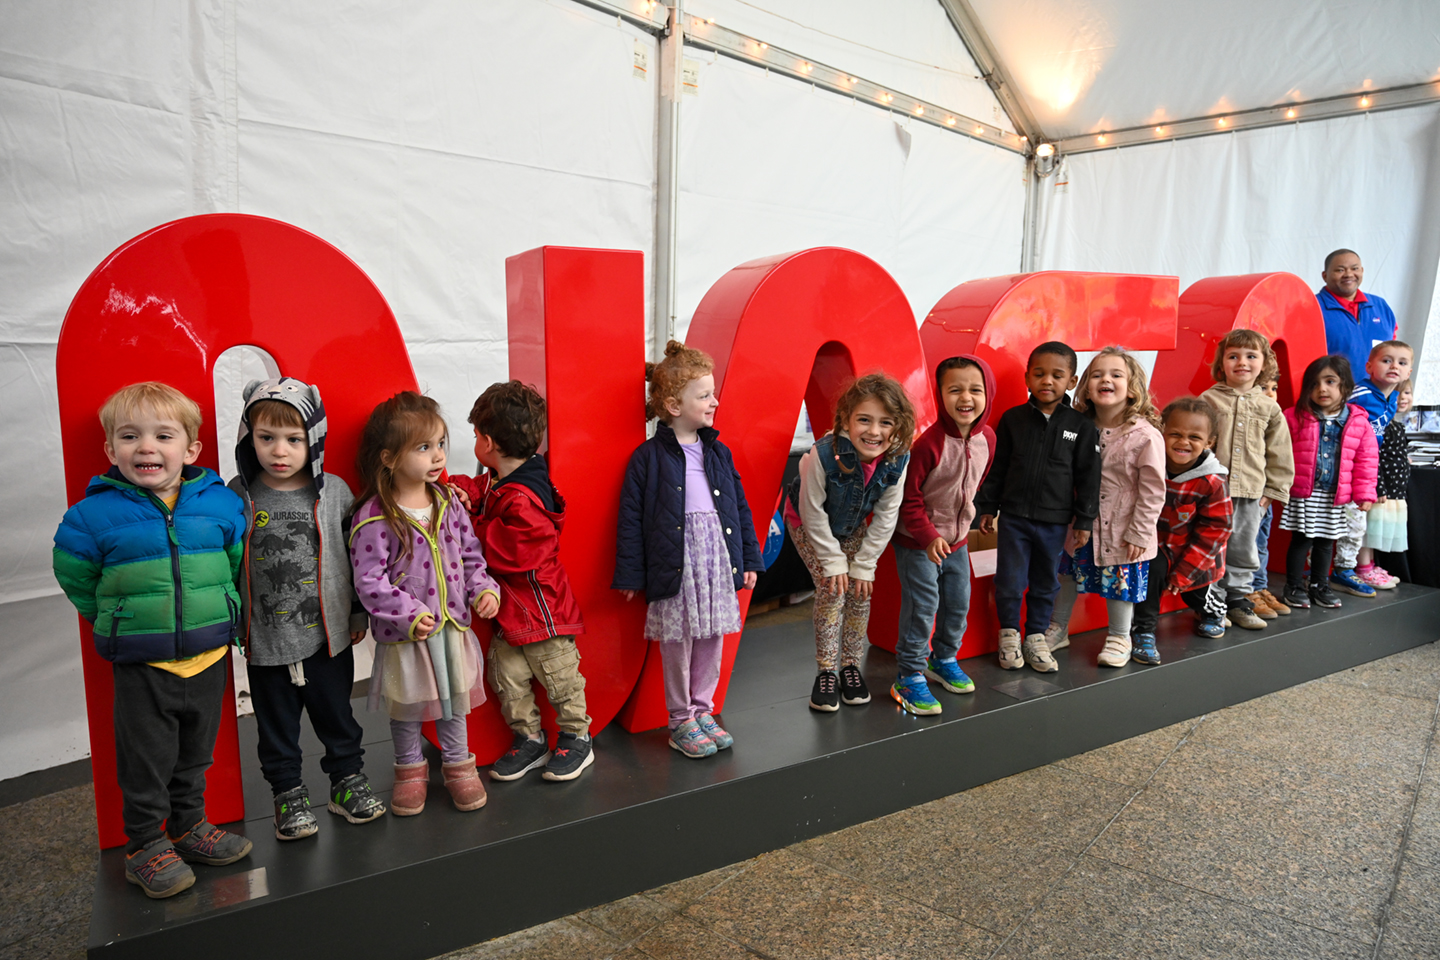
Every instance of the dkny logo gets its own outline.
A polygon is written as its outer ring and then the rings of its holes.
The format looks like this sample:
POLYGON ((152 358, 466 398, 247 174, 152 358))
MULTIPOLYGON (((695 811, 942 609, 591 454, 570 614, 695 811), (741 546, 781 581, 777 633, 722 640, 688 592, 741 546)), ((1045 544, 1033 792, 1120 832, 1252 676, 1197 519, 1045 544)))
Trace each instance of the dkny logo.
POLYGON ((1077 439, 1078 433, 1066 430, 1062 430, 1062 439, 1069 441, 1073 441, 1077 439))

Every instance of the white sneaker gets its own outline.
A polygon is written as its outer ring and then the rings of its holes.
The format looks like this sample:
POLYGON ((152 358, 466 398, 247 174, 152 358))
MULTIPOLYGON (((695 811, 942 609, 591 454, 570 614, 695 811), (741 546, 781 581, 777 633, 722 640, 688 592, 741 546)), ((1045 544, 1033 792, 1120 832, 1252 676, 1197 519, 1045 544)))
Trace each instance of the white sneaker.
POLYGON ((1070 645, 1070 638, 1068 634, 1068 625, 1062 626, 1052 621, 1047 628, 1044 634, 1048 648, 1051 652, 1065 648, 1070 645))
POLYGON ((1130 636, 1121 636, 1111 635, 1106 638, 1104 647, 1097 659, 1099 665, 1111 667, 1123 667, 1130 659, 1132 647, 1130 636))
POLYGON ((1022 648, 1024 661, 1033 669, 1043 673, 1054 672, 1058 671, 1058 665, 1051 654, 1043 633, 1036 633, 1025 638, 1022 648))
POLYGON ((1000 630, 999 641, 999 664, 1002 669, 1012 670, 1021 668, 1025 662, 1022 655, 1020 634, 1016 629, 1006 629, 1000 630))

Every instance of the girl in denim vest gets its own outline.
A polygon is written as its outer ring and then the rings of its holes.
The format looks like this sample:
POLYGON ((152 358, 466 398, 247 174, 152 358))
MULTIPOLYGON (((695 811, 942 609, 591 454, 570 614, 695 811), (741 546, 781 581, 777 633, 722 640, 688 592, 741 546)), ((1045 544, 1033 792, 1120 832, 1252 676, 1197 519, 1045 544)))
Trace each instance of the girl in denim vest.
POLYGON ((710 356, 670 340, 663 362, 645 367, 650 386, 647 414, 658 419, 655 435, 636 449, 629 462, 621 495, 615 576, 611 586, 630 600, 643 590, 648 602, 645 637, 659 642, 672 748, 696 760, 732 746, 733 738, 712 716, 721 667, 724 636, 741 630, 737 590, 753 588, 762 564, 753 518, 731 456, 712 425, 718 404, 710 356))
POLYGON ((857 379, 836 403, 834 427, 802 457, 798 476, 788 489, 784 514, 790 537, 816 584, 814 611, 818 674, 811 692, 810 708, 834 713, 841 699, 850 706, 868 703, 871 697, 858 665, 864 649, 876 564, 896 525, 916 422, 914 408, 900 383, 877 372, 857 379))

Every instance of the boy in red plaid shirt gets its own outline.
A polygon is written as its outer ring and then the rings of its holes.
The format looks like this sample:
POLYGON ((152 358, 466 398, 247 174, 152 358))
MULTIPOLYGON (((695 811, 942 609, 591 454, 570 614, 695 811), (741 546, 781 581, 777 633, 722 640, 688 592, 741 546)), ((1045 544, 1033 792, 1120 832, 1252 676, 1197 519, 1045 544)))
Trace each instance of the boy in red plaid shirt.
POLYGON ((1179 594, 1186 604, 1197 613, 1196 633, 1213 639, 1224 635, 1225 593, 1215 586, 1224 576, 1223 550, 1230 537, 1233 508, 1227 485, 1227 471, 1211 451, 1217 432, 1217 414, 1207 402, 1195 397, 1183 397, 1170 402, 1161 415, 1166 454, 1167 485, 1166 500, 1158 522, 1159 553, 1150 563, 1148 596, 1134 608, 1132 660, 1153 665, 1162 662, 1154 645, 1161 598, 1164 593, 1179 594))

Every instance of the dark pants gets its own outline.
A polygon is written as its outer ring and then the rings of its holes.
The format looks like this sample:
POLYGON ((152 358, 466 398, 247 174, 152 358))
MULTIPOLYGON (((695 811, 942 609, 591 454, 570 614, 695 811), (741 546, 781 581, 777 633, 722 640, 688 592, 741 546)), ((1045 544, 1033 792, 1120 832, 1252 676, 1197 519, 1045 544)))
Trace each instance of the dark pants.
POLYGON ((248 671, 259 736, 258 750, 262 772, 276 795, 302 785, 302 752, 299 744, 301 711, 308 712, 312 727, 327 751, 320 764, 333 784, 363 769, 362 728, 354 717, 350 697, 353 685, 354 659, 351 646, 332 658, 325 647, 302 662, 306 685, 293 685, 288 666, 249 666, 248 671))
POLYGON ((1287 586, 1303 590, 1305 586, 1305 565, 1308 558, 1310 566, 1310 583, 1316 585, 1327 583, 1336 543, 1333 539, 1308 537, 1298 532, 1292 532, 1286 560, 1287 586))
POLYGON ((160 837, 166 829, 177 838, 204 819, 205 772, 211 764, 225 699, 229 662, 228 655, 194 677, 184 678, 146 664, 114 664, 114 723, 118 782, 123 796, 122 815, 127 838, 126 853, 134 853, 160 837))
POLYGON ((1025 637, 1044 632, 1048 626, 1059 587, 1058 566, 1067 531, 1067 524, 1040 522, 1003 514, 999 516, 997 567, 994 582, 996 608, 1001 629, 1019 629, 1021 600, 1024 594, 1026 605, 1025 637))
MULTIPOLYGON (((1135 604, 1131 635, 1155 633, 1160 613, 1160 607, 1168 579, 1169 571, 1168 558, 1162 550, 1149 562, 1148 577, 1148 591, 1145 599, 1135 604)), ((1223 588, 1212 584, 1181 593, 1181 600, 1202 619, 1207 617, 1217 622, 1222 621, 1226 606, 1223 588)))

